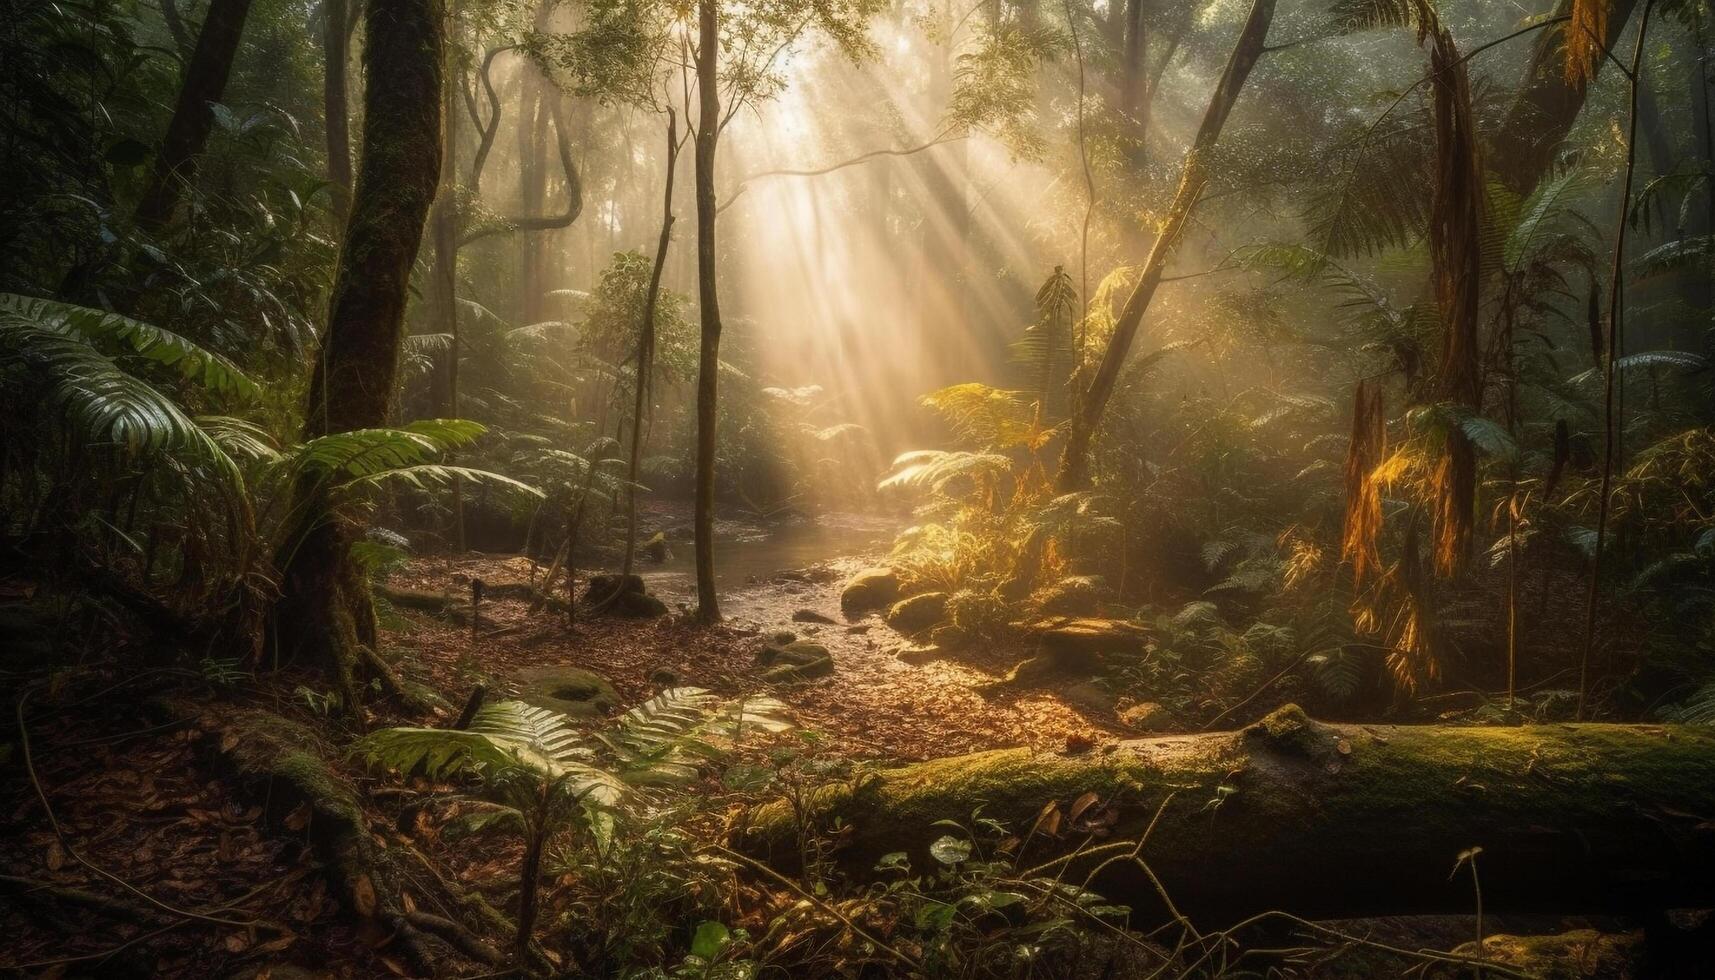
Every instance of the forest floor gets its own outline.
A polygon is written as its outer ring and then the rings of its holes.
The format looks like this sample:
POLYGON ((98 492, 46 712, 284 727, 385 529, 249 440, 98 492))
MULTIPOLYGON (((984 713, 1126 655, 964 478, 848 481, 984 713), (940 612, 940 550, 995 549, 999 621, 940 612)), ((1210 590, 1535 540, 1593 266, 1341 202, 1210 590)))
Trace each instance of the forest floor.
MULTIPOLYGON (((1049 751, 1124 735, 1099 703, 1080 703, 1078 687, 986 690, 1029 653, 1020 647, 969 647, 919 665, 897 659, 895 649, 908 641, 871 614, 849 623, 840 614, 838 598, 843 581, 869 557, 852 554, 777 573, 741 586, 723 598, 727 621, 707 630, 689 623, 681 613, 650 621, 599 616, 568 623, 563 615, 531 610, 527 599, 486 600, 480 629, 406 609, 384 618, 387 647, 425 674, 424 681, 450 696, 486 682, 492 691, 506 690, 509 678, 523 669, 564 666, 591 670, 609 679, 627 705, 651 697, 669 672, 673 683, 703 687, 724 694, 768 693, 790 706, 795 723, 825 735, 831 746, 854 757, 914 760, 991 748, 1025 746, 1049 751), (763 685, 755 652, 763 635, 784 629, 829 648, 835 661, 832 676, 795 684, 763 685), (807 611, 830 622, 794 622, 807 611)), ((391 584, 454 596, 469 596, 469 580, 479 577, 489 586, 530 581, 531 562, 514 556, 418 559, 390 577, 391 584)), ((676 598, 669 583, 662 591, 665 598, 676 598)))

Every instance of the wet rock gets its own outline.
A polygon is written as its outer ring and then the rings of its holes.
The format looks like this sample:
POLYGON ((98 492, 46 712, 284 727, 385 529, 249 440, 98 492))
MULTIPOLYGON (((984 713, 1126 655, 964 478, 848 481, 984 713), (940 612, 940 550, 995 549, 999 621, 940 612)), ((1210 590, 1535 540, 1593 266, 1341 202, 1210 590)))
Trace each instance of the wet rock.
POLYGON ((1032 598, 1042 612, 1049 615, 1064 616, 1089 616, 1097 613, 1108 591, 1099 576, 1068 576, 1051 585, 1037 591, 1032 598))
POLYGON ((802 608, 795 611, 791 617, 794 622, 825 624, 835 624, 835 620, 815 610, 807 608, 802 608))
POLYGON ((889 608, 885 618, 889 626, 903 633, 912 634, 924 631, 944 620, 948 596, 944 592, 929 592, 909 597, 896 603, 889 608))
POLYGON ((1158 733, 1172 731, 1177 727, 1171 712, 1164 706, 1156 702, 1140 702, 1127 707, 1120 712, 1119 720, 1125 727, 1143 733, 1158 733))
POLYGON ((618 694, 606 678, 592 671, 572 666, 552 666, 527 669, 516 674, 514 680, 518 688, 518 699, 526 703, 555 710, 575 718, 586 719, 605 716, 621 705, 618 694))
POLYGON ((870 610, 886 608, 897 599, 899 586, 897 574, 890 568, 883 565, 862 569, 850 578, 842 590, 840 599, 842 612, 849 617, 859 615, 870 610))

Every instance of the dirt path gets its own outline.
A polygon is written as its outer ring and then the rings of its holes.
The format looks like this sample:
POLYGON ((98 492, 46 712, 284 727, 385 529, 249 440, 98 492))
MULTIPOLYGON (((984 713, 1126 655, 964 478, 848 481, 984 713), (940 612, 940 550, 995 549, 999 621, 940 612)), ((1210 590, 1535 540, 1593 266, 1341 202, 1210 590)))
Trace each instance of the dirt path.
MULTIPOLYGON (((839 615, 838 590, 849 572, 864 564, 863 556, 849 556, 779 573, 733 589, 723 599, 727 622, 712 628, 697 628, 676 615, 653 621, 594 619, 568 626, 560 615, 530 612, 525 601, 486 602, 484 627, 477 631, 418 613, 396 613, 385 624, 388 648, 407 653, 441 690, 461 693, 480 680, 500 681, 524 667, 579 666, 605 674, 629 703, 654 693, 658 671, 669 671, 679 682, 731 693, 762 690, 753 653, 758 635, 785 628, 831 648, 836 666, 832 677, 766 689, 791 707, 799 724, 826 734, 851 755, 918 759, 990 748, 1020 746, 1064 751, 1069 739, 1098 741, 1121 734, 1108 711, 1080 708, 1055 691, 1033 689, 979 694, 978 687, 998 679, 1025 655, 1021 650, 973 649, 951 658, 914 666, 895 659, 892 649, 903 640, 874 616, 849 624, 839 615), (831 624, 794 623, 793 612, 810 609, 838 622, 831 624)), ((466 597, 471 576, 490 584, 527 581, 531 564, 522 558, 418 559, 392 577, 393 584, 466 597)), ((663 577, 651 583, 673 607, 682 598, 663 577)))

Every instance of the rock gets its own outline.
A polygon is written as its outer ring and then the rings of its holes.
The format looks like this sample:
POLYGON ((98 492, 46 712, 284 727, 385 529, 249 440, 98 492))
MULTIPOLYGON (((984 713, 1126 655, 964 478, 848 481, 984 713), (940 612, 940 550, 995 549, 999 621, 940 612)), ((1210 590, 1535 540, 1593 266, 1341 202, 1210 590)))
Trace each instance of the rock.
POLYGON ((901 600, 890 607, 885 618, 889 626, 902 633, 911 634, 922 632, 941 622, 945 615, 948 596, 942 592, 927 592, 901 600))
POLYGON ((1069 684, 1060 690, 1060 696, 1069 704, 1085 712, 1102 715, 1108 715, 1114 710, 1116 697, 1105 688, 1092 681, 1085 680, 1069 684))
POLYGON ((835 668, 830 651, 823 645, 806 641, 796 641, 783 646, 773 646, 765 648, 765 658, 762 662, 771 667, 761 675, 765 682, 787 682, 811 679, 831 674, 835 668))
POLYGON ((607 573, 593 576, 589 580, 581 602, 585 608, 599 607, 602 612, 633 618, 651 618, 667 615, 668 609, 664 602, 647 592, 644 580, 640 576, 607 573))
POLYGON ((567 666, 530 668, 513 675, 519 690, 518 699, 526 703, 559 711, 574 718, 589 719, 605 716, 620 705, 619 696, 607 679, 596 673, 582 668, 567 666))
POLYGON ((894 658, 902 662, 913 665, 921 665, 943 657, 945 653, 940 646, 933 644, 904 644, 896 646, 893 650, 894 658))
POLYGON ((848 617, 860 615, 871 610, 886 608, 897 599, 899 587, 897 573, 885 566, 875 566, 861 570, 848 579, 842 590, 840 600, 842 612, 848 617))
POLYGON ((1026 635, 1035 640, 1047 653, 1066 654, 1142 653, 1149 635, 1144 628, 1123 620, 1089 617, 1078 618, 1054 617, 1027 624, 1024 628, 1026 635))
POLYGON ((835 620, 828 616, 809 608, 802 608, 795 611, 791 617, 794 622, 826 624, 835 624, 835 620))
POLYGON ((1128 706, 1119 713, 1119 720, 1126 727, 1142 733, 1160 733, 1172 731, 1177 727, 1171 712, 1164 706, 1156 702, 1141 702, 1128 706))
POLYGON ((663 668, 658 668, 650 673, 650 682, 658 688, 670 688, 678 686, 681 682, 677 673, 669 669, 663 668))
POLYGON ((1043 614, 1062 616, 1089 616, 1097 613, 1107 590, 1098 576, 1069 576, 1038 591, 1031 597, 1043 614))
POLYGON ((631 594, 641 594, 646 592, 646 586, 641 576, 612 573, 605 573, 592 576, 588 580, 582 600, 585 604, 606 600, 616 591, 622 595, 631 594))
POLYGON ((1452 951, 1457 955, 1478 958, 1545 980, 1621 980, 1648 975, 1645 971, 1648 948, 1643 930, 1626 933, 1605 933, 1584 929, 1558 934, 1526 936, 1501 934, 1486 936, 1480 945, 1474 942, 1463 943, 1452 951))
POLYGON ((844 632, 849 635, 864 635, 870 632, 873 624, 867 623, 849 625, 844 628, 844 632))
POLYGON ((664 532, 658 532, 640 547, 640 554, 647 560, 657 563, 665 562, 673 556, 664 532))

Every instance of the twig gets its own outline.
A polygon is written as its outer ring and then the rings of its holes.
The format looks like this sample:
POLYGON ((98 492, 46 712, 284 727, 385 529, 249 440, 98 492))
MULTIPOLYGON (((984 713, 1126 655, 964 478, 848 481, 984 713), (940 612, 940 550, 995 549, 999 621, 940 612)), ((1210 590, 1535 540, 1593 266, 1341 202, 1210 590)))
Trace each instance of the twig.
POLYGON ((790 889, 802 898, 832 915, 859 936, 913 969, 921 972, 924 968, 920 961, 883 942, 867 932, 836 907, 810 893, 794 882, 765 865, 716 843, 712 848, 726 858, 735 860, 765 875, 790 889))

